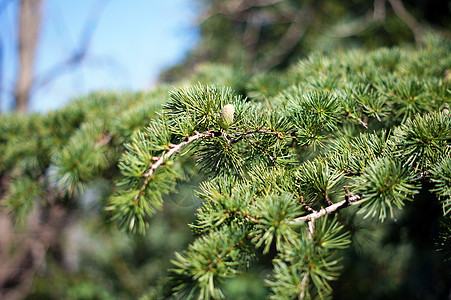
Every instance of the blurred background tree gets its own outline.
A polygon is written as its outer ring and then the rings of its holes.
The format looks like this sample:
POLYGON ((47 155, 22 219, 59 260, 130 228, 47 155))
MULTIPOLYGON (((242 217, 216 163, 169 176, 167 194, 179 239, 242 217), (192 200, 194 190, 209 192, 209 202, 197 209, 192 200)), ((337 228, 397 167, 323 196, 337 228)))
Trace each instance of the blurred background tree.
POLYGON ((359 47, 370 49, 377 47, 410 44, 422 44, 423 30, 436 30, 449 35, 451 23, 449 18, 450 10, 449 1, 440 1, 412 0, 408 1, 394 0, 348 0, 344 1, 326 0, 232 0, 228 1, 202 0, 204 11, 200 18, 201 39, 196 47, 184 62, 163 73, 161 79, 167 81, 184 78, 198 62, 210 62, 230 64, 237 68, 241 68, 251 73, 273 69, 281 69, 312 52, 329 51, 359 47))
MULTIPOLYGON (((98 23, 101 18, 102 11, 106 8, 107 1, 98 2, 92 8, 89 16, 84 22, 84 29, 79 41, 69 52, 63 60, 54 64, 46 70, 41 72, 36 72, 36 63, 39 52, 39 45, 44 25, 45 18, 46 1, 40 0, 21 0, 19 1, 3 1, 0 6, 0 15, 7 15, 5 11, 11 6, 17 5, 17 13, 16 28, 14 37, 17 52, 14 59, 17 59, 17 68, 16 77, 14 81, 13 104, 14 109, 21 113, 25 113, 29 110, 30 104, 30 99, 36 91, 44 87, 57 79, 66 73, 82 66, 91 57, 90 45, 98 23)), ((6 88, 6 83, 1 80, 7 77, 3 73, 0 77, 0 86, 3 93, 6 88)), ((7 56, 2 48, 0 54, 0 61, 5 60, 7 56)), ((7 48, 3 44, 3 48, 7 48)))

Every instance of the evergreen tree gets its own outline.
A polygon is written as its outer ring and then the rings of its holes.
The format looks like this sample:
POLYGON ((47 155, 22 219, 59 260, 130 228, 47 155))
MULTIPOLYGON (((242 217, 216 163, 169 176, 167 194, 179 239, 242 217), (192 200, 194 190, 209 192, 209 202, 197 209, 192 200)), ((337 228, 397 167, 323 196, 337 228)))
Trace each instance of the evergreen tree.
POLYGON ((186 249, 176 254, 167 277, 143 298, 220 299, 228 297, 224 289, 235 278, 260 265, 270 266, 271 271, 264 279, 271 299, 324 299, 334 295, 351 298, 342 287, 355 283, 355 295, 369 292, 363 280, 348 282, 338 278, 356 278, 361 271, 357 270, 358 258, 352 263, 353 256, 368 258, 373 267, 394 267, 398 273, 387 272, 385 280, 392 280, 391 286, 380 292, 374 287, 374 298, 399 295, 406 297, 443 297, 450 294, 449 240, 451 201, 451 151, 450 78, 451 62, 449 42, 430 35, 420 50, 404 48, 382 48, 372 51, 354 50, 327 56, 317 52, 290 67, 288 71, 251 75, 223 65, 206 65, 178 88, 162 86, 147 94, 117 96, 94 94, 55 112, 25 116, 11 114, 0 117, 0 161, 2 206, 18 220, 23 219, 35 206, 48 207, 57 205, 70 210, 89 187, 101 181, 107 187, 97 196, 105 209, 105 216, 125 232, 144 234, 153 216, 164 206, 165 195, 175 190, 177 182, 200 170, 207 178, 200 186, 199 196, 203 201, 190 228, 197 237, 186 249), (416 265, 408 260, 416 255, 422 260, 426 252, 430 259, 416 265), (421 282, 411 289, 410 283, 430 275, 433 282, 421 282), (437 252, 428 252, 434 246, 437 252))
POLYGON ((291 64, 315 51, 326 51, 333 52, 339 49, 348 49, 354 47, 370 49, 413 43, 422 44, 425 29, 433 29, 449 35, 450 22, 449 17, 451 11, 447 1, 401 0, 376 0, 372 1, 360 0, 252 0, 232 0, 228 1, 206 0, 198 0, 203 10, 199 18, 200 41, 185 60, 162 74, 161 78, 165 80, 183 79, 201 62, 229 64, 257 73, 272 69, 283 70, 291 64))

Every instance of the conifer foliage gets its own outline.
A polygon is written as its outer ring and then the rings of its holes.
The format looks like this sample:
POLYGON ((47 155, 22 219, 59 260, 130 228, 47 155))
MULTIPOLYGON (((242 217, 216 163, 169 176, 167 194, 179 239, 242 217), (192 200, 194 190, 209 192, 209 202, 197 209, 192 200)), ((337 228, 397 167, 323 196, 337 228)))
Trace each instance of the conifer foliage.
POLYGON ((253 76, 221 66, 209 65, 202 68, 189 79, 192 84, 174 88, 166 95, 168 88, 162 87, 148 94, 111 99, 96 95, 48 115, 2 116, 0 120, 2 204, 19 219, 38 201, 45 202, 49 193, 57 193, 59 201, 71 202, 95 180, 102 178, 111 183, 104 209, 112 221, 126 232, 145 233, 151 218, 164 204, 164 196, 175 189, 176 183, 192 167, 188 159, 193 159, 207 179, 200 187, 199 197, 204 200, 191 227, 197 238, 187 249, 176 254, 165 288, 160 291, 176 297, 194 299, 223 299, 222 282, 245 271, 263 255, 272 256, 273 271, 265 281, 271 292, 270 299, 325 299, 333 293, 332 284, 340 275, 342 251, 353 245, 354 238, 348 220, 352 213, 381 223, 392 218, 407 206, 414 205, 417 196, 426 188, 435 195, 443 209, 443 218, 449 218, 451 209, 451 116, 450 112, 451 82, 448 75, 451 68, 450 43, 431 38, 426 46, 418 50, 387 48, 367 52, 356 50, 326 55, 316 53, 294 65, 286 73, 270 73, 253 76))

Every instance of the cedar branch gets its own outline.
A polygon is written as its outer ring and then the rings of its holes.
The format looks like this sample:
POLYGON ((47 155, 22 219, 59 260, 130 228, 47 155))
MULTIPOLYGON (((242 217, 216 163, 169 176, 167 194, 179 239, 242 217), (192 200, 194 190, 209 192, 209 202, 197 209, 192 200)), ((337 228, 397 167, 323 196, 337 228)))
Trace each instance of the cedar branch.
POLYGON ((176 153, 179 152, 181 148, 190 143, 200 138, 209 137, 213 136, 215 134, 212 132, 209 131, 201 133, 196 132, 195 135, 188 137, 188 139, 178 144, 171 144, 170 146, 170 150, 166 153, 157 159, 156 161, 147 172, 146 171, 142 176, 148 178, 152 176, 156 169, 161 166, 164 162, 166 160, 176 153))
POLYGON ((298 299, 301 300, 305 299, 306 294, 305 292, 307 284, 308 276, 308 272, 305 272, 305 273, 302 279, 300 286, 300 291, 298 299))
POLYGON ((160 157, 152 157, 152 160, 156 161, 147 172, 142 175, 145 179, 140 189, 138 194, 135 198, 135 203, 138 203, 139 198, 141 197, 148 185, 153 174, 157 168, 164 164, 165 159, 166 160, 176 153, 179 152, 182 147, 200 138, 214 136, 213 132, 208 131, 208 132, 201 133, 195 132, 195 135, 187 137, 187 140, 182 142, 178 144, 170 144, 170 150, 166 153, 160 157))
POLYGON ((289 222, 289 224, 298 224, 308 222, 312 222, 326 215, 334 212, 349 206, 352 203, 362 199, 363 198, 359 195, 350 195, 346 189, 347 192, 345 197, 346 199, 328 206, 318 211, 314 211, 313 213, 308 214, 308 215, 296 218, 289 222))

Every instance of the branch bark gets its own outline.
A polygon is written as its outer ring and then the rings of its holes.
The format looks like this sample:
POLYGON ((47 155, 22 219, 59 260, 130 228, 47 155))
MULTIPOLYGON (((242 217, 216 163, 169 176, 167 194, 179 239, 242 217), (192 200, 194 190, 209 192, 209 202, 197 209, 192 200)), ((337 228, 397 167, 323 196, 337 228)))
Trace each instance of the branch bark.
POLYGON ((319 1, 313 1, 307 4, 299 11, 294 15, 293 21, 285 33, 280 39, 277 45, 273 50, 272 53, 268 54, 269 59, 265 62, 263 64, 264 69, 270 69, 279 64, 284 60, 300 41, 304 35, 314 18, 317 10, 319 6, 319 1))
POLYGON ((189 138, 185 141, 175 145, 171 145, 171 146, 170 150, 160 157, 157 157, 155 162, 147 172, 143 174, 143 178, 144 177, 148 178, 152 176, 156 169, 161 166, 164 162, 166 160, 176 153, 180 151, 181 148, 190 143, 198 139, 206 137, 210 137, 214 135, 214 133, 209 131, 208 132, 200 133, 196 132, 196 134, 192 136, 188 137, 189 138))
POLYGON ((163 155, 159 157, 153 157, 154 162, 149 170, 142 175, 145 179, 142 185, 138 194, 135 198, 135 202, 141 197, 151 180, 153 174, 160 166, 164 164, 165 160, 166 160, 176 153, 180 152, 181 148, 190 143, 198 139, 206 137, 210 137, 215 136, 213 132, 208 131, 201 133, 196 132, 195 135, 188 137, 187 140, 175 145, 170 145, 170 150, 163 155))
POLYGON ((300 287, 300 291, 298 299, 301 300, 305 299, 305 292, 307 285, 308 276, 308 272, 305 272, 305 273, 301 281, 300 287))
POLYGON ((322 217, 327 214, 329 214, 349 206, 352 203, 362 199, 363 198, 359 195, 352 195, 347 193, 345 197, 346 197, 346 199, 328 206, 318 211, 314 211, 313 213, 308 214, 308 215, 296 218, 289 222, 289 224, 298 224, 308 222, 310 223, 322 217))
POLYGON ((24 113, 27 112, 33 80, 33 75, 34 63, 36 55, 36 51, 38 40, 39 31, 41 23, 41 0, 20 0, 19 21, 19 32, 18 41, 19 63, 19 69, 17 77, 15 92, 15 101, 17 111, 24 113))

